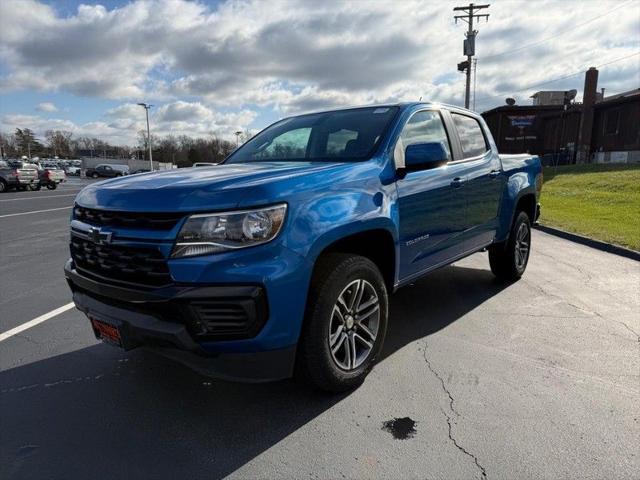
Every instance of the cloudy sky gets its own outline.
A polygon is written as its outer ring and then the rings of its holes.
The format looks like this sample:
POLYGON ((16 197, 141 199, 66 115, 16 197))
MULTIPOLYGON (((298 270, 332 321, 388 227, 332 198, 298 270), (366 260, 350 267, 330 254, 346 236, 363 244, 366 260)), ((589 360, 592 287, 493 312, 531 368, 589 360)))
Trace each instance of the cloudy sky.
MULTIPOLYGON (((462 59, 462 42, 466 24, 454 24, 452 7, 463 2, 399 0, 395 1, 239 0, 190 2, 183 0, 107 0, 94 4, 68 0, 0 0, 0 131, 12 131, 17 127, 29 127, 41 134, 48 128, 71 130, 75 134, 97 136, 116 144, 134 144, 137 131, 144 126, 144 110, 134 103, 142 101, 155 104, 150 118, 155 133, 229 136, 239 128, 259 129, 286 115, 333 106, 423 99, 462 105, 465 77, 455 69, 462 59)), ((504 103, 504 97, 512 96, 525 105, 533 92, 544 89, 582 89, 584 69, 601 65, 599 86, 611 94, 640 87, 640 0, 522 1, 495 0, 491 2, 489 22, 478 24, 476 108, 479 112, 504 103)))

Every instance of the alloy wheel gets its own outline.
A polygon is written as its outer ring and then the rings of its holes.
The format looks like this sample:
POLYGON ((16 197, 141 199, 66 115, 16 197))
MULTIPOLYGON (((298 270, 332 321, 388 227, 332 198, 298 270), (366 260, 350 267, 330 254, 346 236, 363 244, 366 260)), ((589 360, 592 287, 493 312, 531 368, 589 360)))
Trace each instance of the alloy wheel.
POLYGON ((378 333, 380 318, 380 302, 375 289, 367 280, 358 279, 351 282, 342 290, 333 308, 330 324, 328 342, 332 358, 338 367, 349 372, 356 369, 366 361, 373 349, 378 333))
POLYGON ((530 230, 526 223, 522 223, 519 227, 516 234, 515 247, 515 260, 517 270, 522 270, 526 265, 528 259, 530 248, 530 230))

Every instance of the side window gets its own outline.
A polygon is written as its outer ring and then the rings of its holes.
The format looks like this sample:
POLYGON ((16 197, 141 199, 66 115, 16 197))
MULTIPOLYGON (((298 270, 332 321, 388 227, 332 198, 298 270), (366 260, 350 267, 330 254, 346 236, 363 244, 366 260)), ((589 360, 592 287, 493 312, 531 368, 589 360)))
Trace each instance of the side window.
POLYGON ((438 111, 431 110, 429 111, 419 111, 412 116, 404 127, 399 139, 398 143, 401 147, 402 155, 407 146, 418 143, 426 143, 437 142, 441 143, 447 154, 447 160, 451 160, 451 152, 447 134, 440 115, 438 111))
POLYGON ((327 137, 326 156, 330 157, 343 156, 347 148, 351 141, 356 142, 359 132, 351 130, 343 129, 338 131, 329 133, 327 137))
POLYGON ((452 117, 457 130, 460 141, 463 154, 465 158, 474 157, 482 154, 489 150, 488 146, 480 125, 478 121, 471 117, 454 113, 452 113, 452 117))
POLYGON ((281 159, 286 158, 305 158, 311 132, 311 127, 290 130, 274 138, 269 145, 255 153, 252 157, 264 159, 275 158, 281 159))

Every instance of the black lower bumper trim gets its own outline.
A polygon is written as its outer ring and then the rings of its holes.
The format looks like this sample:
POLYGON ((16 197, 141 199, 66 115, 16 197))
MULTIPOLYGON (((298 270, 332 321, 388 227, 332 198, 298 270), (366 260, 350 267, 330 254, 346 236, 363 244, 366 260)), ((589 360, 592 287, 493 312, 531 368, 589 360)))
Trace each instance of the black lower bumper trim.
POLYGON ((158 319, 186 326, 187 331, 196 342, 234 340, 253 338, 258 335, 268 319, 269 308, 265 289, 259 285, 223 285, 171 284, 160 287, 143 289, 111 284, 88 276, 74 267, 73 261, 69 261, 65 266, 65 274, 72 292, 85 294, 102 303, 128 311, 154 316, 158 319))
POLYGON ((117 328, 120 333, 122 347, 127 350, 142 346, 147 349, 178 362, 206 376, 227 380, 250 382, 264 382, 284 379, 292 376, 295 359, 295 346, 282 349, 253 352, 212 354, 205 351, 200 344, 194 341, 184 325, 161 320, 150 314, 133 311, 106 304, 84 293, 77 291, 72 295, 76 307, 89 317, 117 328))

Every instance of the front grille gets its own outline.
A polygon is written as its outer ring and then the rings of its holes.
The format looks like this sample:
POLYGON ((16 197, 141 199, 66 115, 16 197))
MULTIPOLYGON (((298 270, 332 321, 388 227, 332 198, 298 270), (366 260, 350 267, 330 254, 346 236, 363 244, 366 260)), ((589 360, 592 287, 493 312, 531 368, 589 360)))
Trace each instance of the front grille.
POLYGON ((74 206, 74 219, 93 225, 98 226, 118 227, 142 229, 157 230, 170 230, 180 221, 184 214, 180 213, 169 213, 147 212, 149 213, 108 211, 88 208, 79 206, 74 206))
POLYGON ((87 240, 72 236, 70 246, 71 256, 75 265, 78 269, 103 278, 140 285, 159 286, 170 283, 171 279, 166 260, 157 248, 128 247, 111 245, 100 245, 87 240))

